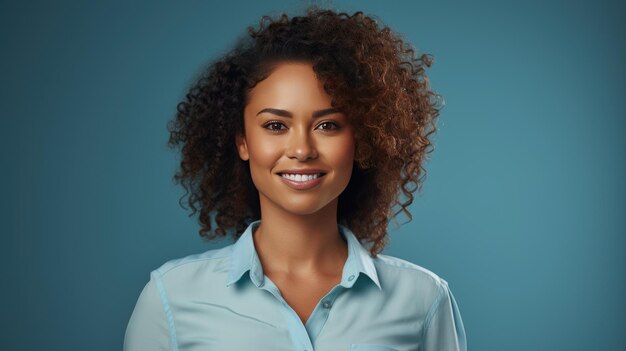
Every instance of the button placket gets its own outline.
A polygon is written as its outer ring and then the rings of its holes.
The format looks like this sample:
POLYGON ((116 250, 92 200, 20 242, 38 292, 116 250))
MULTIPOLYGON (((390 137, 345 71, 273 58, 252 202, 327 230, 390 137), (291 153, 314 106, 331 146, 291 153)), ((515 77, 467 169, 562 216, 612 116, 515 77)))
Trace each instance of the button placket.
POLYGON ((302 323, 298 315, 285 300, 277 287, 270 278, 264 275, 264 279, 265 283, 263 289, 271 293, 281 304, 281 312, 285 318, 290 337, 296 350, 313 350, 313 345, 307 330, 305 326, 302 323))

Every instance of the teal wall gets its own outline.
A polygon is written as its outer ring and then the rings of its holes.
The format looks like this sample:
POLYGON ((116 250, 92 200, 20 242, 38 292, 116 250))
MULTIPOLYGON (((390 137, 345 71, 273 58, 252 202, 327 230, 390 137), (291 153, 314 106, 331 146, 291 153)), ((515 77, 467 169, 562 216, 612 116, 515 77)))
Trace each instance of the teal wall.
MULTIPOLYGON (((392 239, 384 253, 401 257, 433 270, 449 282, 464 318, 470 350, 622 350, 626 348, 625 163, 626 23, 624 2, 602 1, 494 1, 454 2, 442 1, 338 1, 331 4, 342 10, 371 13, 437 60, 429 72, 433 87, 446 98, 424 187, 411 208, 414 220, 398 229, 390 223, 392 239)), ((120 350, 125 327, 135 302, 152 269, 170 259, 230 244, 228 240, 208 246, 198 237, 196 220, 179 207, 178 200, 183 191, 170 181, 177 163, 175 154, 166 148, 166 124, 196 73, 205 62, 228 49, 234 38, 263 15, 302 9, 308 2, 238 1, 104 2, 38 1, 3 4, 0 12, 2 141, 2 333, 6 350, 120 350)))

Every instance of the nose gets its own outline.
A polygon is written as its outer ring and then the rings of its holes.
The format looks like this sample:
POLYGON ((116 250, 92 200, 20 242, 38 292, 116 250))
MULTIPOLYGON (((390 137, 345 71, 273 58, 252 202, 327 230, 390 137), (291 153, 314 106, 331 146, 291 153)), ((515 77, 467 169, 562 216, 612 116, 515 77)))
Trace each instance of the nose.
POLYGON ((285 152, 289 158, 295 158, 301 161, 305 161, 310 158, 317 158, 317 151, 311 136, 306 128, 296 128, 294 127, 291 134, 288 139, 285 152))

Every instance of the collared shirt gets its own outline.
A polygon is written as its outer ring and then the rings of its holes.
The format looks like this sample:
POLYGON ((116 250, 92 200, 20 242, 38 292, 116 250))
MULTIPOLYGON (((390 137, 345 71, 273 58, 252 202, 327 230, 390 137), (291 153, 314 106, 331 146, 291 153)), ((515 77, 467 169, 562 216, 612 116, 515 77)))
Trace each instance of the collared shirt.
POLYGON ((378 254, 378 258, 372 258, 353 232, 344 225, 338 224, 339 231, 348 244, 348 256, 343 268, 341 282, 329 291, 317 304, 305 324, 285 301, 276 285, 264 273, 254 245, 253 234, 261 220, 251 223, 234 244, 169 261, 150 273, 150 279, 141 292, 126 329, 124 351, 180 350, 197 351, 201 350, 238 351, 258 350, 287 351, 333 351, 342 350, 365 351, 466 351, 466 337, 459 309, 446 281, 430 271, 413 263, 388 255, 378 254))

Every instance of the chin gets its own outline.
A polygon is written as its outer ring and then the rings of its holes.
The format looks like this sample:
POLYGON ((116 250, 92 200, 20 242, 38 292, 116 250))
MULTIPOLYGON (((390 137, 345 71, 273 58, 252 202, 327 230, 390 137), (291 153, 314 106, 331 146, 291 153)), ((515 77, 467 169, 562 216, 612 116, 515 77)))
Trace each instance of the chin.
POLYGON ((285 211, 298 215, 309 215, 314 214, 318 212, 325 207, 318 204, 291 204, 287 203, 282 206, 285 211))
POLYGON ((333 206, 333 201, 338 201, 338 195, 335 197, 328 197, 328 194, 317 193, 313 192, 307 193, 293 193, 289 191, 276 191, 278 192, 267 193, 264 195, 260 192, 261 202, 273 203, 271 206, 279 208, 286 212, 296 215, 300 215, 304 216, 314 214, 323 210, 329 206, 333 206))

